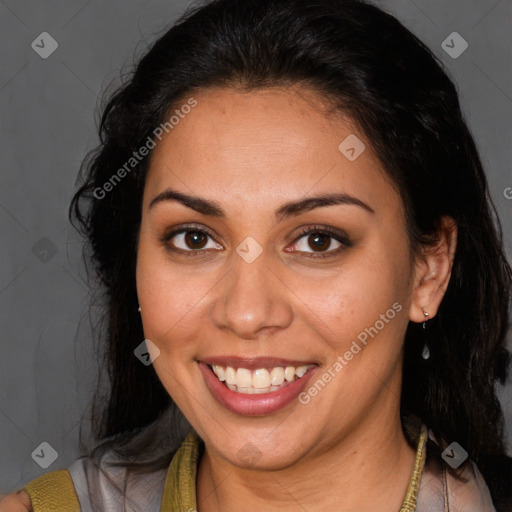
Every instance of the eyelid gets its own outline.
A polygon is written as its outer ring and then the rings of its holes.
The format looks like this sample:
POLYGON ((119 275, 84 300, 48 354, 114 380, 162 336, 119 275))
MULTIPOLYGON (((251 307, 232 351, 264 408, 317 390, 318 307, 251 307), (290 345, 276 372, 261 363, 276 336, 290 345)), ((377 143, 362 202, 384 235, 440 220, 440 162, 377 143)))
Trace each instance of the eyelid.
POLYGON ((203 226, 192 224, 185 224, 180 226, 166 230, 161 238, 162 243, 169 240, 178 234, 189 231, 203 232, 215 240, 215 235, 210 229, 203 226))
POLYGON ((313 225, 305 228, 298 233, 295 240, 297 240, 307 234, 317 233, 326 234, 330 236, 347 245, 352 244, 348 235, 342 230, 337 229, 326 226, 318 225, 313 225))

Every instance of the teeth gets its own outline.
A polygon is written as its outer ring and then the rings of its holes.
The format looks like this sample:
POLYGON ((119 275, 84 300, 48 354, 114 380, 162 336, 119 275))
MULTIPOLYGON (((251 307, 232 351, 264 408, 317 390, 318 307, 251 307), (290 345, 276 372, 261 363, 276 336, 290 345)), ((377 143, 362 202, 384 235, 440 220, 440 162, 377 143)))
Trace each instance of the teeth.
POLYGON ((236 372, 236 383, 238 387, 250 387, 252 384, 252 380, 251 371, 247 369, 243 368, 239 368, 236 372))
POLYGON ((273 386, 277 386, 281 385, 284 381, 284 369, 281 367, 277 367, 272 369, 270 375, 271 383, 273 386))
POLYGON ((270 373, 265 369, 257 369, 252 377, 252 387, 259 389, 269 388, 271 382, 270 377, 270 373))
POLYGON ((300 378, 305 375, 306 371, 307 373, 308 367, 306 366, 300 366, 295 369, 295 375, 296 375, 300 378))
POLYGON ((273 392, 287 385, 295 380, 304 376, 313 365, 305 365, 297 367, 289 366, 285 368, 281 367, 275 367, 270 369, 264 368, 257 369, 253 371, 245 368, 240 368, 236 369, 229 366, 225 367, 218 365, 212 365, 212 370, 221 382, 225 382, 227 387, 231 390, 246 394, 259 394, 273 392))
POLYGON ((222 380, 222 382, 226 380, 226 377, 225 372, 223 367, 219 365, 213 365, 213 369, 215 373, 218 377, 221 382, 222 380))
MULTIPOLYGON (((235 370, 231 367, 227 367, 225 373, 225 379, 227 384, 230 385, 236 385, 237 382, 235 370)), ((214 370, 215 373, 215 367, 213 370, 214 370)))
POLYGON ((294 380, 295 371, 295 367, 286 367, 284 374, 285 379, 290 382, 294 380))

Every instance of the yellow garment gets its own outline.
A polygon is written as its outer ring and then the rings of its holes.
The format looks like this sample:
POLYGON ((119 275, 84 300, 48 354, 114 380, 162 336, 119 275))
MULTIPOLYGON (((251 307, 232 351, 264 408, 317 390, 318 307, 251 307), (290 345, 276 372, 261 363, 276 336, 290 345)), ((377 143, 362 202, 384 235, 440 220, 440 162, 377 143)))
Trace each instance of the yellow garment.
POLYGON ((191 511, 196 511, 196 477, 201 440, 195 431, 191 430, 172 459, 166 478, 160 512, 191 511))
MULTIPOLYGON (((196 478, 202 441, 194 430, 191 430, 175 454, 168 469, 165 482, 160 512, 191 512, 197 510, 196 495, 196 478)), ((80 506, 70 474, 66 469, 48 473, 32 481, 23 488, 29 495, 32 501, 34 512, 80 512, 80 506)), ((426 457, 427 428, 423 425, 418 443, 414 468, 411 477, 405 497, 399 512, 414 512, 416 504, 420 480, 426 457)))
POLYGON ((80 506, 70 474, 67 470, 60 470, 48 473, 41 476, 32 481, 23 488, 29 495, 31 499, 34 512, 80 512, 80 506))

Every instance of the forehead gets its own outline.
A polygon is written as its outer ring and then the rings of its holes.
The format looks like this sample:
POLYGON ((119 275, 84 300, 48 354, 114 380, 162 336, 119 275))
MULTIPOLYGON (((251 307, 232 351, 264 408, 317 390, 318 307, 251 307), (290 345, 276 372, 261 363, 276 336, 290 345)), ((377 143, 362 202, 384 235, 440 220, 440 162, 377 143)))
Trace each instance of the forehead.
POLYGON ((197 92, 177 103, 168 117, 175 113, 173 128, 164 134, 153 151, 146 181, 145 203, 167 187, 217 199, 222 203, 228 197, 243 199, 246 206, 260 206, 272 198, 288 199, 304 196, 310 193, 339 191, 360 195, 362 200, 380 199, 394 194, 394 189, 367 141, 354 122, 344 115, 331 113, 328 102, 314 91, 298 87, 258 89, 247 93, 230 89, 210 89, 197 92), (191 98, 198 103, 191 109, 179 107, 190 103, 191 98))

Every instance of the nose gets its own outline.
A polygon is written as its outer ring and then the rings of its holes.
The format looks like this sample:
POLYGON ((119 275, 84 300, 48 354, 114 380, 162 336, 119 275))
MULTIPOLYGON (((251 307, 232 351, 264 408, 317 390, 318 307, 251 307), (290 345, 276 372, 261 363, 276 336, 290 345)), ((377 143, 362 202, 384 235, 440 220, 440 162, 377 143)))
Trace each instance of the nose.
POLYGON ((246 260, 237 253, 232 254, 229 270, 219 284, 218 293, 212 311, 212 318, 214 325, 221 329, 230 331, 238 338, 248 340, 255 340, 276 330, 283 329, 289 326, 293 317, 293 311, 290 299, 291 291, 279 276, 278 265, 274 263, 273 268, 270 267, 270 259, 264 250, 255 260, 249 263, 250 259, 246 260))

